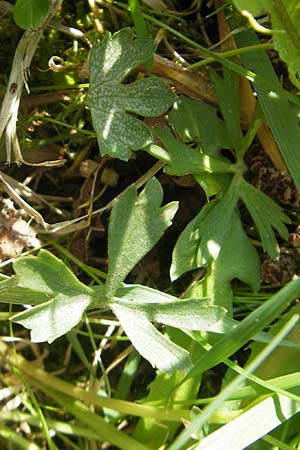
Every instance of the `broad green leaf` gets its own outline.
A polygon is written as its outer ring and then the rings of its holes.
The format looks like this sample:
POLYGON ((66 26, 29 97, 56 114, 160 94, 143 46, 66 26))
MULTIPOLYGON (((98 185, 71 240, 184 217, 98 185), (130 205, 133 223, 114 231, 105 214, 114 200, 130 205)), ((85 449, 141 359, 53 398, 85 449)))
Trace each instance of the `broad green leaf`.
MULTIPOLYGON (((233 143, 227 131, 223 120, 217 117, 216 109, 211 106, 199 101, 194 100, 188 97, 181 96, 175 103, 169 115, 169 122, 175 127, 176 131, 182 141, 187 143, 192 141, 197 144, 198 150, 193 150, 194 152, 198 151, 202 156, 204 164, 204 169, 200 175, 197 169, 185 166, 186 162, 186 158, 182 158, 183 164, 177 163, 179 171, 182 165, 191 171, 199 184, 205 191, 208 198, 222 191, 226 190, 229 184, 231 177, 227 172, 235 169, 233 165, 229 163, 228 159, 221 154, 220 149, 229 148, 233 148, 233 143), (227 167, 223 165, 217 166, 214 160, 222 161, 227 167)), ((173 159, 175 156, 176 143, 173 141, 173 147, 167 144, 167 140, 163 141, 173 159)), ((167 171, 171 169, 172 163, 167 167, 167 171)), ((181 153, 183 149, 178 147, 181 153)), ((191 148, 188 154, 191 155, 191 148)))
POLYGON ((241 179, 240 175, 236 175, 230 185, 224 196, 214 207, 205 218, 203 224, 201 224, 201 238, 197 256, 198 266, 201 266, 217 259, 224 243, 228 239, 232 239, 231 230, 233 216, 237 206, 237 202, 239 198, 239 189, 241 179))
MULTIPOLYGON (((181 140, 188 143, 192 141, 200 145, 204 152, 210 156, 218 158, 220 149, 228 148, 232 148, 232 140, 227 131, 223 120, 222 120, 217 116, 217 112, 215 108, 203 102, 195 100, 185 96, 181 96, 174 104, 169 116, 169 121, 171 125, 173 125, 181 140)), ((223 157, 225 161, 227 160, 223 157)))
POLYGON ((187 174, 201 174, 206 172, 211 173, 235 173, 235 165, 230 163, 213 158, 201 152, 197 149, 194 149, 183 143, 177 140, 169 128, 155 128, 155 132, 166 148, 167 151, 156 145, 151 145, 148 151, 154 156, 168 163, 165 169, 166 173, 179 176, 187 174))
POLYGON ((202 266, 202 261, 198 261, 198 251, 200 244, 201 236, 201 232, 199 229, 200 225, 203 224, 205 218, 215 205, 215 202, 211 202, 204 205, 204 206, 194 219, 189 223, 180 235, 173 250, 172 263, 170 273, 171 280, 173 281, 180 277, 182 274, 197 268, 199 268, 200 263, 202 266))
POLYGON ((151 178, 139 196, 137 196, 136 188, 132 185, 128 187, 120 199, 115 201, 111 214, 109 223, 108 244, 108 252, 109 262, 108 273, 106 283, 106 294, 107 298, 112 297, 118 286, 141 259, 148 253, 161 237, 167 228, 171 225, 171 221, 177 210, 178 206, 177 202, 172 202, 160 208, 163 197, 163 191, 158 181, 154 178, 151 178))
POLYGON ((26 30, 32 28, 37 28, 47 16, 49 8, 49 0, 17 0, 14 6, 13 11, 13 16, 16 23, 19 27, 26 30))
POLYGON ((150 59, 154 52, 156 45, 154 41, 143 39, 133 39, 133 32, 128 28, 124 28, 112 36, 107 32, 102 41, 94 45, 90 57, 90 87, 88 97, 88 102, 91 112, 93 125, 97 134, 100 150, 102 155, 106 154, 124 160, 128 160, 132 151, 147 147, 152 141, 152 136, 147 126, 137 118, 127 113, 130 112, 149 117, 161 115, 172 105, 176 97, 165 82, 157 78, 145 78, 127 85, 120 82, 139 64, 143 63, 150 59))
POLYGON ((65 334, 78 324, 84 312, 91 302, 92 296, 83 294, 74 296, 59 294, 51 300, 20 313, 13 316, 11 320, 22 325, 26 328, 31 329, 31 342, 45 342, 51 343, 56 339, 65 334))
POLYGON ((175 370, 186 372, 192 367, 188 352, 177 345, 161 334, 142 313, 114 303, 111 307, 113 311, 118 318, 125 332, 132 343, 138 351, 145 359, 149 361, 152 366, 170 374, 175 370))
POLYGON ((91 295, 93 293, 92 289, 80 282, 72 272, 64 263, 49 252, 41 249, 37 256, 28 256, 22 257, 16 260, 13 265, 17 278, 18 286, 26 288, 53 296, 57 293, 69 296, 81 294, 91 295))
MULTIPOLYGON (((272 65, 267 55, 263 52, 253 52, 241 55, 241 59, 246 68, 254 70, 260 78, 264 78, 270 85, 259 84, 255 78, 253 84, 266 120, 279 147, 281 154, 296 185, 300 189, 300 154, 299 150, 300 134, 300 129, 297 120, 297 115, 285 97, 284 92, 277 90, 280 86, 279 81, 272 65)), ((235 39, 240 47, 251 45, 257 45, 260 43, 253 30, 247 30, 237 35, 235 39)))
POLYGON ((204 299, 200 300, 190 298, 163 303, 145 302, 140 298, 138 302, 132 302, 125 297, 123 298, 118 298, 114 297, 113 305, 119 305, 127 308, 131 310, 143 313, 149 321, 156 322, 181 329, 194 330, 209 330, 214 324, 222 319, 226 313, 226 309, 216 305, 213 305, 204 299))
POLYGON ((240 112, 239 89, 239 76, 234 72, 224 67, 223 70, 223 79, 212 70, 210 74, 224 120, 227 131, 232 140, 233 146, 236 151, 237 157, 242 146, 242 133, 240 125, 240 112))
POLYGON ((240 196, 251 215, 259 233, 264 249, 272 259, 279 255, 279 248, 273 229, 274 229, 279 233, 282 238, 287 239, 288 237, 288 230, 285 224, 290 224, 290 219, 272 199, 262 192, 243 180, 240 187, 240 196))
MULTIPOLYGON (((30 329, 33 342, 38 342, 47 341, 50 343, 70 330, 80 321, 83 313, 93 300, 94 293, 92 289, 86 286, 77 279, 70 269, 60 260, 46 250, 41 250, 37 256, 27 256, 17 259, 13 265, 16 275, 15 281, 19 289, 24 289, 24 303, 31 299, 29 290, 34 291, 33 299, 27 303, 41 303, 34 307, 18 314, 12 317, 12 320, 30 329), (39 295, 35 300, 36 294, 39 295), (44 300, 46 296, 48 301, 44 300)), ((19 300, 18 295, 15 300, 19 300)))
POLYGON ((220 305, 224 307, 231 313, 233 300, 233 294, 230 282, 234 279, 238 279, 247 284, 255 291, 260 287, 260 261, 257 253, 255 249, 251 244, 243 229, 240 219, 236 212, 232 215, 231 224, 230 238, 225 240, 218 257, 211 265, 207 275, 204 280, 198 283, 196 288, 199 294, 204 297, 209 297, 215 305, 220 305))
POLYGON ((264 6, 265 0, 232 0, 233 3, 236 7, 238 9, 242 12, 242 11, 246 10, 255 17, 260 16, 264 11, 264 6))

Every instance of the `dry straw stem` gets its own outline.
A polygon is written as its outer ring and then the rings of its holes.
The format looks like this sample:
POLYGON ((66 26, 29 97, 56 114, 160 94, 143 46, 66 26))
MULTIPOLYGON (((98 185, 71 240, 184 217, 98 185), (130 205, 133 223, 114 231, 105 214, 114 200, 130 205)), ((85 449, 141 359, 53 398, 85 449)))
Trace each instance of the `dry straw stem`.
MULTIPOLYGON (((6 144, 7 162, 11 163, 11 153, 14 153, 16 163, 26 163, 23 158, 17 134, 17 123, 20 101, 24 85, 29 93, 28 78, 30 65, 38 44, 45 29, 61 5, 62 0, 52 0, 50 3, 49 12, 46 18, 38 28, 26 30, 20 40, 15 53, 7 89, 3 101, 0 114, 0 139, 5 131, 6 139, 6 144)), ((60 160, 39 164, 40 165, 61 165, 63 162, 60 160)))
MULTIPOLYGON (((193 98, 204 101, 211 104, 216 105, 217 103, 216 97, 209 77, 207 71, 202 71, 195 73, 188 69, 184 68, 173 62, 157 54, 154 55, 152 70, 151 68, 151 73, 163 78, 175 87, 177 92, 180 92, 193 98)), ((136 68, 142 72, 147 72, 147 68, 144 64, 136 68)))
MULTIPOLYGON (((43 203, 53 209, 53 207, 40 196, 32 191, 28 186, 24 186, 23 184, 0 171, 0 181, 4 189, 20 208, 24 209, 29 216, 39 224, 38 232, 48 234, 67 234, 84 229, 90 225, 91 217, 96 214, 100 214, 111 209, 114 203, 114 199, 101 208, 83 215, 72 220, 63 221, 52 224, 47 223, 41 214, 28 203, 24 198, 36 201, 40 204, 43 203)), ((137 189, 141 187, 158 172, 163 168, 165 162, 158 161, 144 174, 134 183, 137 189)), ((116 197, 119 198, 123 195, 124 190, 116 197)), ((55 209, 56 213, 61 214, 60 210, 55 209)))

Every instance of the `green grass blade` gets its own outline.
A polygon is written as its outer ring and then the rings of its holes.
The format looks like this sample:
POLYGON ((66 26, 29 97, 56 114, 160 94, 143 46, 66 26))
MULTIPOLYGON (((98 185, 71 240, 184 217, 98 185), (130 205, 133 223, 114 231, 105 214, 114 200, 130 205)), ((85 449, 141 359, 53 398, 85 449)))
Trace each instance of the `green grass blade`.
MULTIPOLYGON (((269 397, 271 405, 267 405, 272 418, 271 422, 268 422, 266 427, 262 428, 256 427, 257 423, 257 412, 251 417, 254 422, 252 429, 252 433, 248 434, 249 424, 247 420, 242 423, 242 431, 236 434, 237 424, 233 431, 229 432, 227 436, 227 444, 224 440, 226 434, 219 431, 226 429, 226 425, 216 432, 210 435, 193 448, 193 450, 206 450, 210 449, 217 450, 221 450, 225 448, 230 448, 230 450, 242 450, 246 447, 245 443, 250 444, 269 432, 300 410, 300 404, 284 396, 275 394, 269 397), (217 442, 209 442, 210 446, 206 446, 207 439, 214 440, 215 433, 220 433, 217 437, 217 442), (279 416, 277 408, 281 406, 282 399, 283 414, 279 416), (232 441, 236 438, 236 442, 232 441)), ((287 335, 299 320, 299 315, 295 314, 283 327, 266 347, 260 352, 243 373, 239 375, 225 387, 213 402, 203 410, 172 444, 168 450, 180 450, 184 448, 191 435, 201 427, 206 424, 212 415, 222 404, 241 384, 246 377, 253 373, 278 345, 283 338, 287 335)), ((265 414, 266 405, 262 409, 262 413, 265 414)), ((235 421, 234 420, 228 424, 228 428, 235 421)))
POLYGON ((99 439, 110 443, 114 446, 123 450, 149 450, 149 448, 115 427, 98 414, 90 411, 88 409, 81 401, 77 401, 73 398, 63 394, 59 394, 48 388, 43 387, 43 391, 52 398, 66 410, 76 417, 80 424, 90 429, 95 433, 96 433, 99 439))
POLYGON ((128 3, 132 18, 132 19, 134 23, 138 39, 145 39, 149 38, 149 34, 148 31, 142 11, 140 5, 139 0, 128 0, 128 3))
MULTIPOLYGON (((241 59, 246 68, 253 70, 260 77, 274 85, 274 92, 262 84, 258 83, 254 80, 253 84, 258 96, 259 101, 267 122, 279 147, 281 154, 296 185, 300 189, 300 154, 299 150, 300 134, 300 129, 298 125, 296 115, 288 101, 276 87, 280 85, 272 65, 265 52, 254 52, 241 55, 241 59)), ((251 29, 238 34, 235 38, 240 47, 253 44, 258 44, 259 42, 255 34, 251 29)))
POLYGON ((256 334, 261 331, 269 324, 278 317, 279 314, 285 309, 288 304, 300 294, 300 279, 291 282, 250 314, 235 328, 216 343, 213 348, 196 362, 192 370, 185 376, 184 381, 191 377, 196 376, 214 366, 218 364, 231 355, 250 340, 256 334))
MULTIPOLYGON (((223 57, 222 53, 214 52, 199 44, 165 23, 145 13, 144 17, 151 22, 159 26, 188 44, 190 46, 199 50, 211 58, 207 58, 207 64, 216 61, 222 64, 231 70, 243 76, 251 81, 255 80, 260 85, 271 91, 273 90, 278 93, 284 98, 298 105, 300 104, 300 99, 296 96, 283 88, 277 83, 275 84, 267 80, 262 76, 253 72, 232 61, 227 58, 239 53, 246 54, 247 52, 240 51, 234 52, 225 52, 223 57)), ((252 48, 251 44, 249 48, 252 48)))
MULTIPOLYGON (((6 440, 12 445, 15 447, 13 448, 18 448, 26 450, 42 450, 42 448, 36 444, 29 440, 21 436, 19 436, 21 435, 10 428, 3 425, 0 425, 0 437, 6 440)), ((9 447, 12 448, 14 447, 9 447)))
POLYGON ((284 396, 277 394, 267 398, 221 428, 201 441, 193 450, 224 450, 224 448, 230 448, 230 450, 242 450, 246 448, 252 443, 260 438, 300 411, 300 403, 297 403, 284 396))

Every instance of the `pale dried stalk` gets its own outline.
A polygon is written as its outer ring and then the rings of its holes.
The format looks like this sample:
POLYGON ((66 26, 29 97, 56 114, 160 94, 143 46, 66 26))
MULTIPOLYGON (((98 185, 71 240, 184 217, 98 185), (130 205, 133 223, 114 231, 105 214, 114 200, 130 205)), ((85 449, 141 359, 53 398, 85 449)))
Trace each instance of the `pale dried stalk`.
MULTIPOLYGON (((83 215, 72 220, 63 221, 52 224, 47 223, 41 214, 28 203, 23 197, 38 199, 40 203, 43 199, 32 191, 30 188, 17 181, 0 171, 0 183, 4 189, 20 208, 24 209, 30 217, 36 221, 40 226, 35 230, 40 233, 51 234, 53 233, 62 235, 71 233, 89 227, 92 216, 102 213, 111 209, 114 203, 114 199, 101 208, 83 215)), ((134 183, 137 189, 143 186, 153 176, 163 168, 165 162, 159 161, 144 174, 134 183)), ((121 198, 124 192, 123 190, 116 198, 121 198)))
MULTIPOLYGON (((6 139, 6 146, 7 162, 11 163, 11 155, 13 150, 16 164, 26 163, 23 158, 17 135, 17 121, 20 101, 24 84, 28 93, 29 92, 28 81, 29 68, 33 57, 44 30, 48 25, 62 3, 62 0, 53 0, 50 4, 48 16, 37 29, 30 30, 26 30, 20 40, 14 56, 11 72, 7 88, 2 105, 0 115, 0 139, 5 131, 6 139)), ((59 165, 63 162, 59 160, 48 163, 37 164, 40 165, 59 165)))

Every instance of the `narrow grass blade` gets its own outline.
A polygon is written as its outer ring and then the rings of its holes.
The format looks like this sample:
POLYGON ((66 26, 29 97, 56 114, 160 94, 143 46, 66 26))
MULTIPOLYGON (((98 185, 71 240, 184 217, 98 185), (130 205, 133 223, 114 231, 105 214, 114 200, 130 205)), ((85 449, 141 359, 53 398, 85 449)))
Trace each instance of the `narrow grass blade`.
POLYGON ((224 448, 230 448, 230 450, 242 450, 246 448, 252 443, 268 433, 285 421, 300 411, 300 404, 282 395, 274 395, 264 400, 247 411, 237 418, 202 440, 200 444, 193 448, 196 450, 224 450, 224 448))
POLYGON ((269 324, 278 317, 279 314, 285 309, 288 304, 300 294, 300 278, 291 282, 250 314, 230 333, 218 341, 210 351, 202 356, 195 364, 192 370, 186 376, 183 381, 191 377, 196 376, 214 366, 218 364, 231 355, 250 340, 256 334, 261 331, 269 324))
MULTIPOLYGON (((300 154, 299 150, 300 134, 300 129, 298 125, 296 115, 288 101, 276 87, 280 85, 272 65, 265 53, 257 51, 241 55, 241 59, 246 68, 255 71, 257 75, 274 85, 274 91, 262 84, 257 82, 254 78, 253 85, 258 95, 258 99, 267 122, 279 147, 282 156, 297 187, 300 188, 300 154)), ((236 41, 240 47, 259 44, 259 41, 255 34, 252 30, 247 30, 235 36, 236 41)))
MULTIPOLYGON (((42 448, 36 444, 17 433, 10 428, 7 427, 3 425, 0 425, 0 437, 4 439, 12 445, 25 450, 42 450, 42 448)), ((8 448, 12 448, 14 447, 9 447, 9 443, 7 447, 8 448)))
MULTIPOLYGON (((287 335, 299 320, 299 315, 295 314, 274 337, 272 340, 249 365, 246 370, 235 378, 224 388, 213 402, 202 411, 174 442, 169 448, 169 450, 182 450, 192 434, 203 426, 208 422, 212 415, 230 396, 241 384, 244 380, 254 372, 278 345, 283 338, 287 335)), ((251 444, 264 435, 286 420, 298 411, 298 404, 300 410, 300 403, 294 401, 289 398, 287 402, 282 406, 286 407, 282 415, 278 415, 278 406, 277 398, 281 399, 280 395, 272 394, 275 400, 273 421, 259 433, 256 432, 256 428, 252 429, 251 437, 248 432, 247 444, 251 444)), ((226 448, 230 448, 230 450, 243 450, 245 447, 242 436, 244 432, 246 435, 249 428, 247 420, 243 425, 243 427, 239 433, 236 433, 236 427, 233 435, 236 435, 237 445, 233 447, 232 436, 230 442, 224 443, 224 434, 221 434, 221 438, 217 445, 213 445, 209 447, 201 447, 209 437, 201 440, 200 444, 193 447, 193 450, 206 450, 210 449, 219 450, 226 448)), ((282 396, 284 400, 287 397, 282 396)), ((255 424, 257 419, 255 415, 255 424)), ((210 436, 215 434, 213 432, 210 436)))
POLYGON ((149 35, 145 21, 141 8, 139 1, 140 0, 129 0, 128 3, 132 18, 132 19, 134 23, 138 39, 145 39, 149 38, 149 35))
POLYGON ((102 417, 99 414, 89 411, 85 405, 71 397, 61 394, 56 393, 49 388, 44 388, 43 390, 66 410, 76 417, 82 426, 83 425, 97 434, 98 438, 108 442, 119 449, 126 450, 149 450, 149 448, 141 443, 132 438, 109 423, 102 417))

